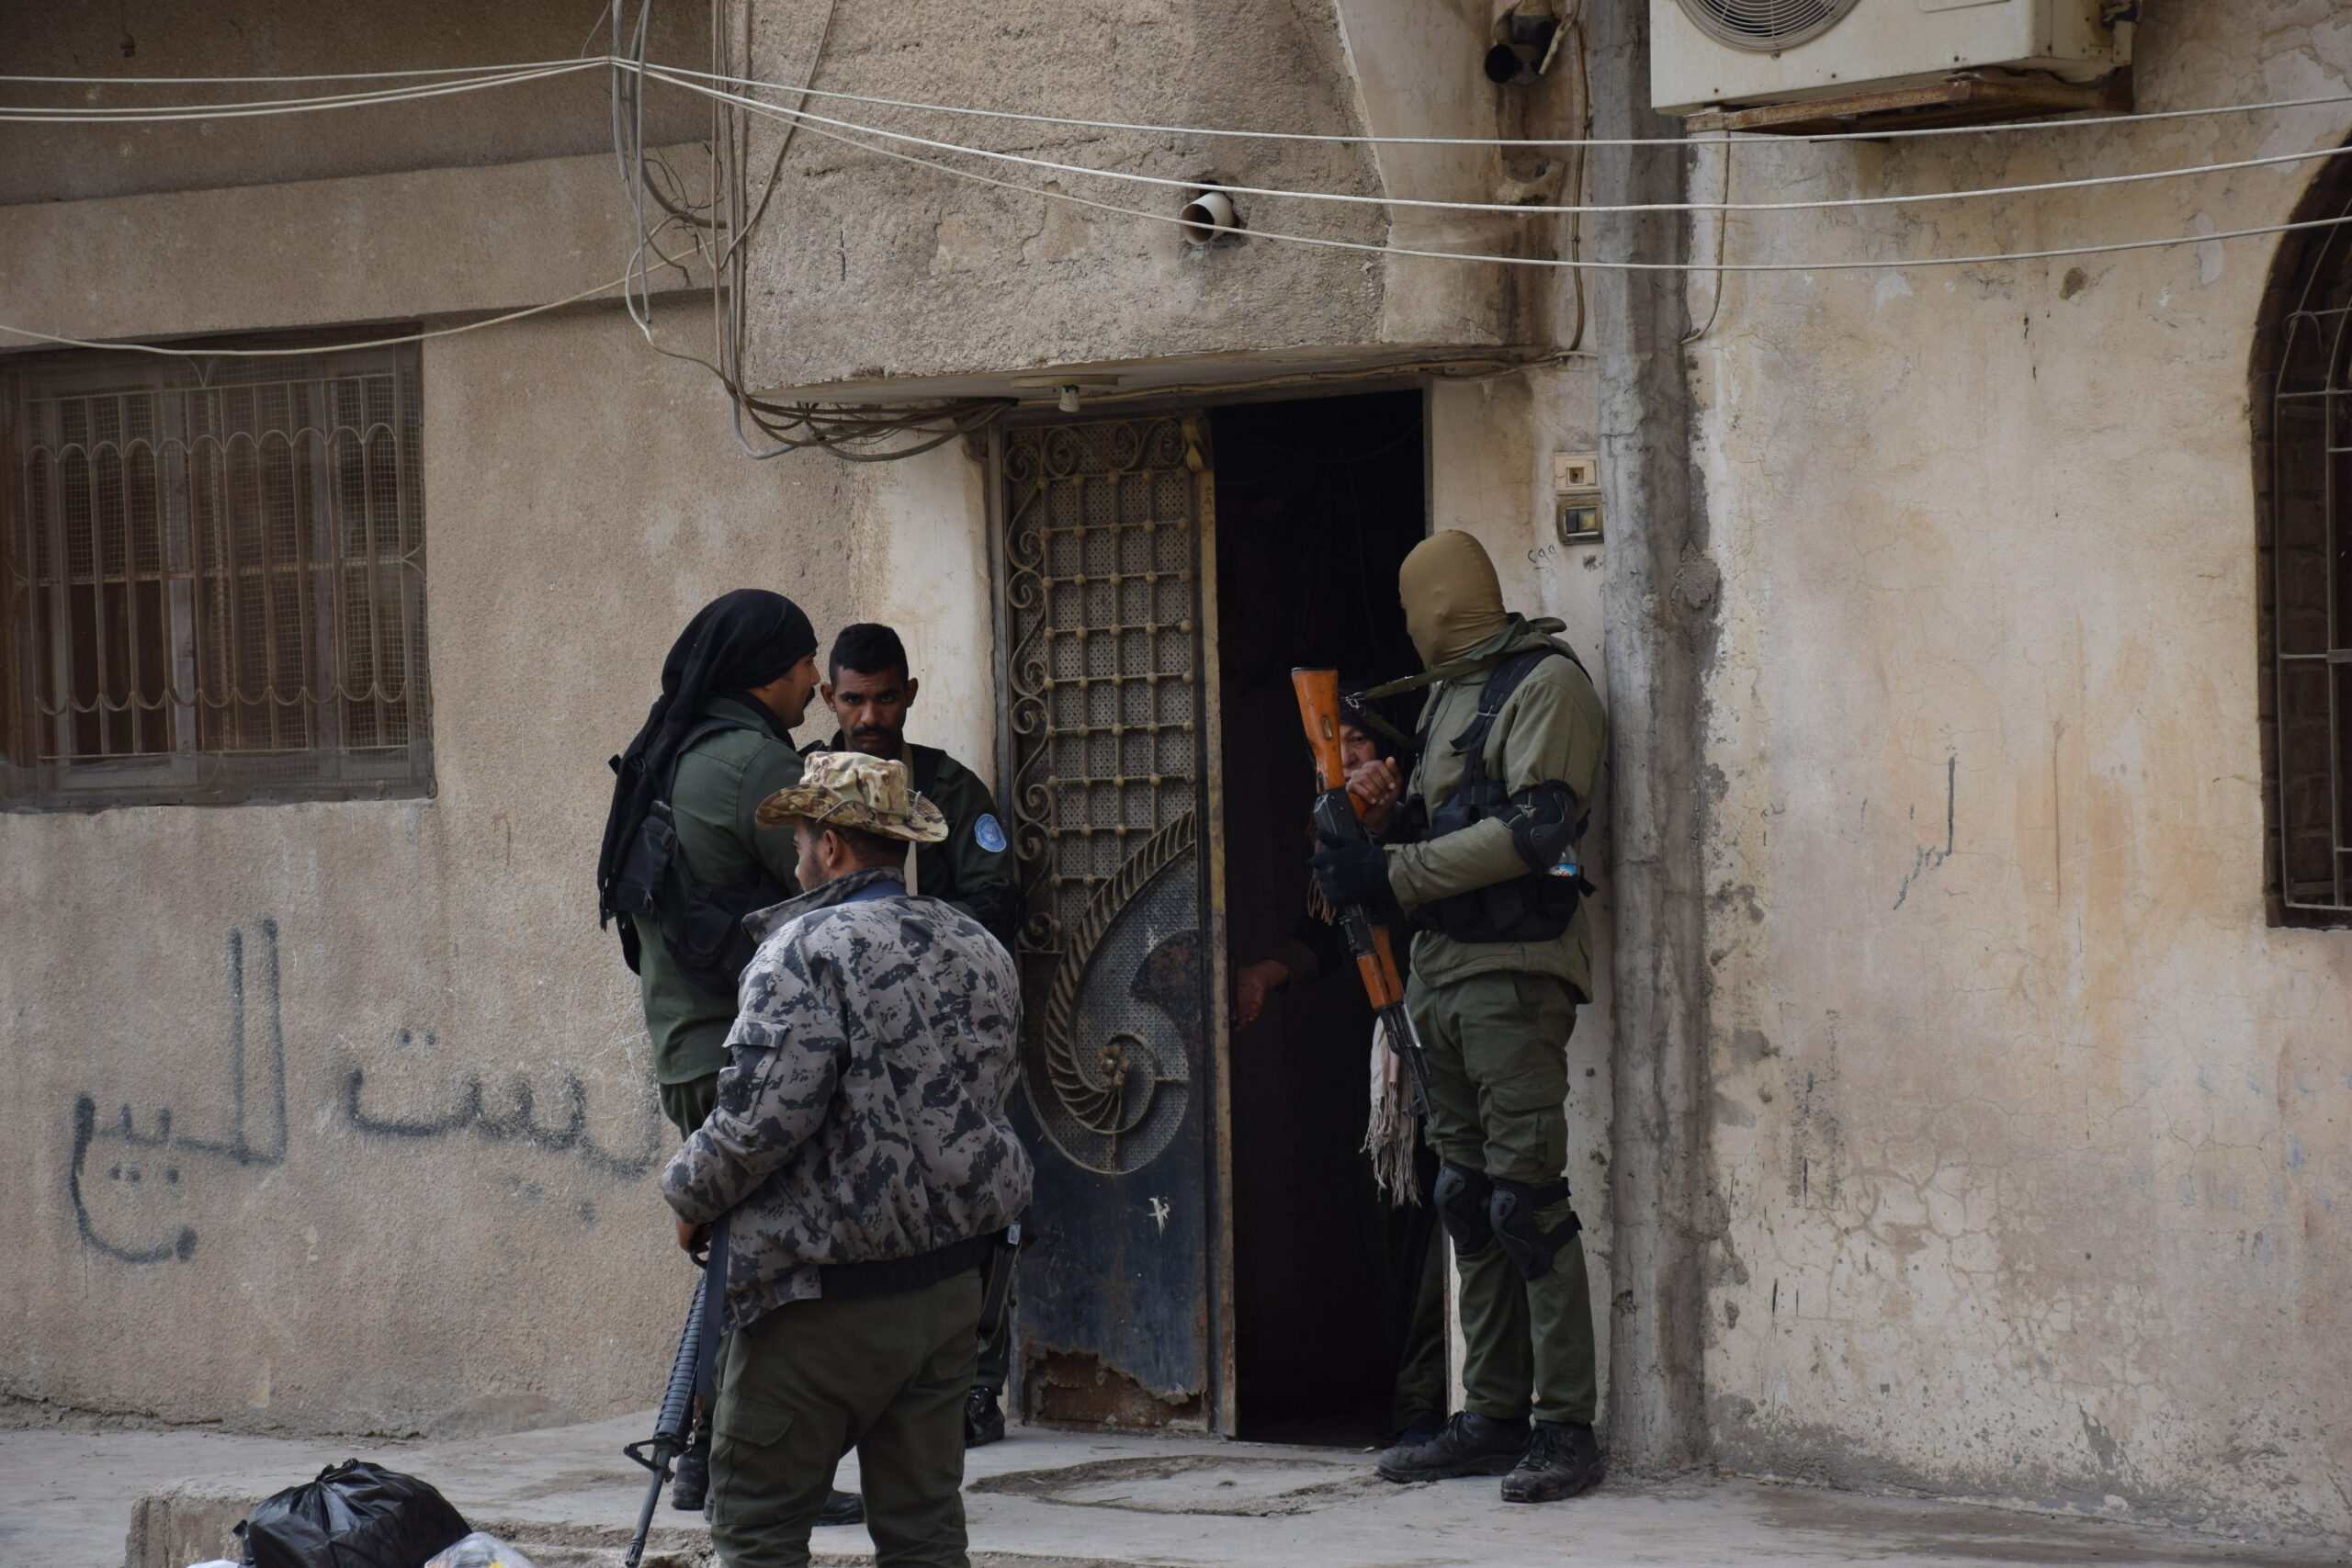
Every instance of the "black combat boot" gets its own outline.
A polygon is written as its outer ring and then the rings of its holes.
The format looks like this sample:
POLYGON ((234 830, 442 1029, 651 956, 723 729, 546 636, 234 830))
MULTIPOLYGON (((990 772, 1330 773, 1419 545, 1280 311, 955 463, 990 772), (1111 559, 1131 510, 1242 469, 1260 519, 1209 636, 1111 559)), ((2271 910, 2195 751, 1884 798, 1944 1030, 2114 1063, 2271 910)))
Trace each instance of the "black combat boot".
POLYGON ((1380 1477, 1396 1483, 1428 1481, 1467 1475, 1502 1475, 1512 1471, 1526 1451, 1530 1441, 1528 1422, 1492 1420, 1470 1411, 1455 1414, 1435 1438, 1412 1448, 1401 1444, 1380 1452, 1375 1462, 1380 1477))
POLYGON ((1500 1497, 1507 1503, 1536 1503, 1571 1498, 1589 1491, 1601 1481, 1606 1470, 1590 1424, 1535 1422, 1532 1439, 1522 1459, 1500 1482, 1500 1497))
POLYGON ((1001 1440, 1005 1437, 1005 1419, 995 1391, 985 1387, 975 1387, 968 1393, 964 1414, 965 1446, 968 1450, 1001 1440))
POLYGON ((860 1494, 831 1490, 815 1522, 826 1527, 860 1524, 865 1520, 865 1514, 860 1494))
POLYGON ((707 1424, 697 1426, 687 1449, 679 1455, 674 1464, 672 1500, 673 1508, 690 1513, 703 1513, 707 1500, 708 1469, 711 1438, 707 1424))

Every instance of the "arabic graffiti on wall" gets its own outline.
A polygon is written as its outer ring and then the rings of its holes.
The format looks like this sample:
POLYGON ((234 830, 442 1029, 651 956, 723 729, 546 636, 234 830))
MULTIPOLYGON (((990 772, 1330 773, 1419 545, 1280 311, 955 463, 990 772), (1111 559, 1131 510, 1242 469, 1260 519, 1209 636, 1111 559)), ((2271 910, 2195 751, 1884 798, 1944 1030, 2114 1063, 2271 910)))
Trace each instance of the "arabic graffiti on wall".
MULTIPOLYGON (((143 1112, 126 1100, 104 1118, 93 1094, 74 1096, 66 1185, 79 1241, 88 1250, 129 1265, 187 1262, 200 1248, 200 1214, 221 1212, 220 1197, 240 1184, 254 1186, 289 1159, 288 1072, 277 924, 266 918, 226 935, 227 1067, 225 1093, 202 1096, 212 1102, 196 1107, 164 1105, 143 1112)), ((589 1089, 578 1073, 564 1073, 551 1100, 558 1110, 542 1121, 538 1090, 520 1073, 495 1097, 479 1073, 462 1076, 429 1115, 397 1114, 368 1104, 368 1071, 355 1065, 342 1079, 340 1123, 365 1139, 417 1145, 465 1135, 576 1159, 599 1176, 622 1182, 642 1179, 664 1152, 663 1127, 650 1083, 640 1098, 641 1136, 633 1149, 615 1153, 592 1135, 589 1089)), ((394 1032, 396 1043, 438 1044, 433 1032, 405 1028, 394 1032)), ((594 1215, 594 1204, 578 1206, 584 1220, 594 1215)))
POLYGON ((227 937, 227 980, 230 1002, 228 1131, 222 1138, 192 1134, 168 1106, 153 1111, 151 1129, 142 1133, 131 1104, 122 1103, 116 1116, 101 1127, 96 1100, 86 1094, 75 1097, 68 1188, 78 1234, 87 1247, 123 1262, 140 1264, 190 1258, 199 1244, 198 1232, 187 1220, 193 1182, 200 1171, 216 1181, 223 1171, 268 1169, 284 1163, 288 1149, 286 1068, 279 979, 278 932, 275 921, 265 919, 258 923, 260 985, 257 1009, 248 1009, 248 947, 243 931, 232 929, 227 937), (254 1049, 249 1013, 257 1010, 261 1020, 259 1049, 254 1049))
POLYGON ((354 1129, 371 1137, 399 1140, 438 1139, 469 1130, 493 1142, 520 1142, 546 1151, 571 1154, 600 1173, 629 1181, 643 1176, 662 1155, 660 1125, 650 1123, 640 1147, 628 1156, 616 1155, 601 1147, 588 1134, 588 1089, 577 1075, 566 1075, 562 1081, 563 1118, 557 1124, 542 1124, 537 1117, 537 1096, 529 1081, 517 1075, 506 1096, 507 1110, 492 1111, 481 1077, 467 1076, 448 1109, 427 1118, 403 1118, 370 1112, 363 1102, 367 1080, 365 1068, 354 1067, 345 1077, 343 1105, 345 1119, 354 1129))

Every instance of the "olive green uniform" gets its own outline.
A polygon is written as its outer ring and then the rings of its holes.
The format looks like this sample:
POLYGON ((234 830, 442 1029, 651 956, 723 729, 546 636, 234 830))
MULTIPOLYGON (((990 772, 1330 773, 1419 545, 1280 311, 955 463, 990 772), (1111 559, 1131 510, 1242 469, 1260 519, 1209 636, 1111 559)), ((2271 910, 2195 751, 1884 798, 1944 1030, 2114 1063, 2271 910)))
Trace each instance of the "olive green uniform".
MULTIPOLYGON (((1427 930, 1414 942, 1408 1001, 1430 1058, 1432 1102, 1426 1134, 1442 1160, 1464 1170, 1541 1189, 1566 1173, 1566 1045, 1578 1005, 1591 998, 1591 945, 1588 910, 1580 905, 1564 932, 1548 942, 1466 942, 1427 930)), ((1569 1236, 1544 1274, 1527 1281, 1496 1239, 1458 1256, 1467 1408, 1488 1417, 1590 1423, 1595 1410, 1595 1360, 1589 1293, 1580 1238, 1569 1236)), ((1564 784, 1589 808, 1604 762, 1605 718, 1589 676, 1570 658, 1542 660, 1500 709, 1483 750, 1487 775, 1511 795, 1541 783, 1564 784)), ((1390 887, 1406 909, 1529 874, 1505 822, 1492 818, 1457 831, 1389 850, 1390 887)), ((1472 725, 1491 666, 1438 683, 1428 696, 1422 730, 1429 739, 1408 791, 1434 812, 1461 783, 1464 771, 1450 742, 1472 725)), ((1487 660, 1545 645, 1547 626, 1518 620, 1464 657, 1487 660)), ((1573 1207, 1566 1200, 1536 1211, 1537 1225, 1548 1232, 1565 1222, 1573 1207)))
POLYGON ((718 1357, 712 1456, 714 1536, 726 1541, 729 1568, 801 1568, 809 1562, 808 1533, 831 1491, 838 1460, 853 1446, 859 1454, 859 1483, 878 1563, 966 1568, 966 1529, 960 1494, 966 1459, 961 1413, 973 1380, 975 1326, 981 1306, 980 1275, 967 1271, 926 1287, 872 1299, 793 1301, 726 1335, 718 1357))
MULTIPOLYGON (((712 736, 678 760, 670 802, 674 827, 691 874, 705 884, 726 886, 761 865, 783 886, 782 898, 796 893, 797 846, 789 826, 760 829, 753 817, 762 799, 800 780, 803 761, 775 717, 752 699, 719 696, 707 702, 699 717, 726 717, 746 726, 712 736)), ((642 998, 662 1110, 684 1135, 701 1125, 712 1106, 718 1071, 727 1064, 727 1037, 736 1017, 737 998, 707 991, 686 977, 671 958, 654 918, 634 915, 640 941, 639 967, 642 998)))

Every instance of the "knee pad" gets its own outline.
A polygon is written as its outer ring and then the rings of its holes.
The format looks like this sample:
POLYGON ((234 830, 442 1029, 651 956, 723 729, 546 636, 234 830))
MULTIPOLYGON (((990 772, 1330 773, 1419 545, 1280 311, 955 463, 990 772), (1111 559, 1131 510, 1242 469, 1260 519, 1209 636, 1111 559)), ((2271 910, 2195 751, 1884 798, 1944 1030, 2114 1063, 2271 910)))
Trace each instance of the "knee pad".
POLYGON ((1493 1188, 1486 1175, 1448 1163, 1440 1164, 1430 1195, 1442 1225, 1462 1253, 1473 1253, 1483 1249, 1495 1236, 1490 1213, 1493 1188))
POLYGON ((1570 1191, 1565 1179, 1539 1188, 1495 1178, 1491 1182, 1489 1218, 1492 1232, 1524 1279, 1532 1281, 1550 1272, 1555 1254, 1582 1228, 1579 1218, 1572 1210, 1562 1223, 1547 1232, 1538 1227, 1537 1210, 1566 1201, 1570 1191))

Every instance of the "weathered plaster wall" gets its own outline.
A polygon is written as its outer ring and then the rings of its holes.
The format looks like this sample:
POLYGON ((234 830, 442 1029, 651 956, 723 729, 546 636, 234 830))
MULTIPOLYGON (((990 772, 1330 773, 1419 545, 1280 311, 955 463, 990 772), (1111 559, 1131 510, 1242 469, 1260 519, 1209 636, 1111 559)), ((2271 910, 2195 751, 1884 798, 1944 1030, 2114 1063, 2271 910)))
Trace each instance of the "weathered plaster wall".
POLYGON ((827 629, 850 615, 851 478, 840 469, 746 463, 722 440, 723 403, 700 370, 645 353, 615 310, 429 344, 424 367, 435 796, 389 804, 131 809, 11 818, 0 840, 0 887, 14 910, 0 1001, 21 1077, 0 1121, 14 1156, 0 1167, 7 1392, 99 1408, 304 1427, 437 1428, 582 1416, 645 1405, 692 1275, 670 1245, 652 1173, 674 1137, 657 1118, 633 985, 593 918, 593 865, 610 776, 602 763, 639 721, 669 637, 708 596, 747 583, 795 595, 827 629), (245 1152, 224 1154, 240 1090, 232 1062, 242 994, 245 1152))
MULTIPOLYGON (((2256 558, 2246 376, 2272 240, 2038 263, 1731 277, 1713 332, 1693 353, 1703 408, 1703 468, 1724 587, 1722 657, 1713 677, 1712 755, 1724 796, 1713 847, 1714 1177, 1726 1206, 1712 1254, 1708 1375, 1718 1453, 1739 1469, 2001 1495, 2290 1534, 2351 1531, 2352 1409, 2339 1363, 2352 1324, 2348 1238, 2352 937, 2266 927, 2256 694, 2256 558)), ((1736 222, 1732 260, 1852 259, 2030 248, 2243 227, 2287 219, 2314 164, 2095 192, 1736 222)), ((1738 152, 1736 197, 1842 197, 2051 179, 2335 146, 2348 124, 2340 107, 2132 128, 1738 152)), ((2139 34, 2141 107, 2187 107, 2343 91, 2352 37, 2335 6, 2173 2, 2146 6, 2139 34)), ((1693 319, 1706 317, 1712 281, 1693 279, 1693 319)), ((1714 188, 1713 153, 1702 153, 1694 187, 1714 188)))
MULTIPOLYGON (((756 387, 796 387, 1317 347, 1359 351, 1399 344, 1485 346, 1542 341, 1544 322, 1517 303, 1521 285, 1501 268, 1390 262, 1359 252, 1251 239, 1196 247, 1171 223, 1053 201, 1045 189, 1172 219, 1188 193, 858 138, 814 123, 799 129, 784 162, 775 217, 752 246, 745 376, 756 387), (1017 187, 981 185, 888 153, 927 157, 1017 187), (927 314, 922 333, 901 330, 910 301, 927 314)), ((1486 1, 1216 0, 1077 6, 1039 1, 990 6, 956 30, 910 29, 901 8, 877 0, 842 0, 820 42, 806 9, 753 0, 749 6, 750 76, 826 90, 1114 121, 1342 134, 1493 136, 1501 98, 1478 70, 1490 22, 1486 1)), ((1533 187, 1491 156, 1394 149, 1376 159, 1363 146, 1110 130, 922 113, 826 99, 808 101, 812 114, 1023 156, 1179 180, 1335 192, 1513 201, 1533 187)), ((1382 207, 1240 196, 1245 227, 1378 246, 1392 220, 1382 207)), ((1402 211, 1397 242, 1474 252, 1513 243, 1508 220, 1402 211)), ((751 166, 768 168, 780 130, 756 118, 751 166)))
MULTIPOLYGON (((749 463, 728 438, 724 402, 700 368, 652 354, 616 309, 590 305, 423 347, 435 793, 423 801, 10 816, 0 837, 0 907, 8 909, 0 1009, 19 1080, 0 1119, 0 1248, 17 1265, 0 1279, 0 1394, 243 1426, 437 1430, 531 1424, 643 1406, 689 1277, 671 1248, 650 1171, 672 1139, 654 1115, 634 988, 592 916, 591 870, 613 752, 639 720, 666 643, 693 609, 724 588, 759 582, 800 597, 825 637, 853 617, 898 624, 926 685, 912 730, 991 773, 996 717, 982 475, 958 444, 905 464, 854 468, 814 457, 749 463)), ((437 326, 586 288, 618 273, 628 237, 618 183, 592 140, 581 147, 488 139, 504 158, 464 168, 430 126, 376 164, 295 130, 135 180, 85 146, 0 223, 0 263, 17 319, 68 333, 136 338, 420 319, 437 326)), ((1596 671, 1600 641, 1593 554, 1550 544, 1549 452, 1592 448, 1589 371, 1579 367, 1438 386, 1432 395, 1434 520, 1486 537, 1517 606, 1562 615, 1596 671)), ((1294 289, 1345 344, 1395 340, 1415 311, 1461 310, 1464 341, 1492 341, 1510 314, 1484 294, 1367 295, 1353 260, 1324 288, 1287 252, 1275 294, 1201 328, 1201 345, 1267 348, 1301 342, 1294 289)), ((1301 104, 1348 125, 1350 82, 1328 18, 1300 13, 1276 72, 1183 108, 1204 123, 1249 123, 1301 104)), ((1579 1184, 1605 1292, 1606 997, 1577 1030, 1579 1184)), ((877 274, 857 294, 876 354, 919 355, 959 330, 958 299, 877 274)), ((1041 271, 1019 300, 1095 298, 1161 303, 1153 276, 1041 271)), ((887 17, 844 5, 841 45, 885 81, 887 17)), ((1216 28, 1137 13, 1147 39, 1180 36, 1210 64, 1242 46, 1216 28)), ((699 347, 707 322, 685 295, 656 311, 664 344, 699 347)), ((156 72, 249 65, 251 54, 158 62, 156 72)), ((1451 100, 1385 123, 1445 129, 1451 100)), ((1415 27, 1472 27, 1476 6, 1449 6, 1415 27)), ((1029 340, 995 318, 987 355, 1029 340)), ((1344 158, 1301 179, 1363 175, 1344 158)), ((985 73, 946 86, 985 99, 985 73)), ((278 63, 317 63, 309 43, 278 63)))
MULTIPOLYGON (((657 1117, 635 987, 593 916, 593 868, 614 752, 641 719, 669 640, 695 608, 726 588, 759 583, 795 594, 825 631, 876 607, 853 602, 860 539, 918 513, 928 498, 868 512, 869 473, 812 457, 752 464, 728 439, 725 400, 703 369, 653 354, 616 307, 597 304, 425 343, 421 350, 435 793, 403 802, 10 815, 0 827, 0 899, 8 910, 0 1004, 15 1089, 0 1113, 1 1394, 232 1425, 434 1431, 521 1425, 644 1407, 693 1276, 671 1246, 651 1172, 674 1138, 657 1117)), ((424 319, 437 325, 548 299, 618 276, 629 233, 609 161, 591 155, 15 206, 0 223, 12 318, 70 333, 136 337, 424 319)), ((664 344, 705 342, 707 307, 687 295, 655 310, 664 344)), ((944 713, 971 699, 953 675, 937 685, 944 713)))
POLYGON ((922 744, 939 746, 993 781, 1001 704, 996 672, 994 610, 988 541, 985 467, 957 441, 919 457, 873 468, 854 538, 859 542, 855 578, 860 616, 890 624, 899 631, 921 686, 908 734, 922 744))
MULTIPOLYGON (((111 108, 160 104, 223 103, 375 91, 403 83, 356 80, 288 89, 256 84, 118 85, 119 78, 464 69, 603 54, 609 44, 598 5, 556 0, 491 6, 438 0, 419 4, 307 5, 299 0, 190 0, 107 6, 14 0, 0 21, 0 57, 9 73, 101 78, 81 85, 10 84, 11 103, 111 108)), ((65 200, 542 159, 602 151, 611 170, 610 73, 592 69, 521 85, 437 96, 426 101, 283 116, 105 126, 0 126, 0 204, 65 200)), ((705 69, 710 53, 707 6, 679 2, 652 8, 648 57, 705 69)), ((658 85, 648 90, 648 139, 656 147, 707 136, 710 119, 707 98, 658 85)), ((496 227, 499 209, 484 205, 471 215, 478 225, 496 227)))

